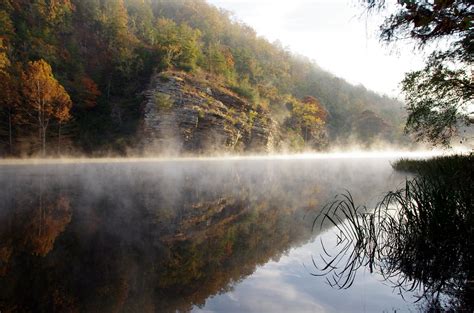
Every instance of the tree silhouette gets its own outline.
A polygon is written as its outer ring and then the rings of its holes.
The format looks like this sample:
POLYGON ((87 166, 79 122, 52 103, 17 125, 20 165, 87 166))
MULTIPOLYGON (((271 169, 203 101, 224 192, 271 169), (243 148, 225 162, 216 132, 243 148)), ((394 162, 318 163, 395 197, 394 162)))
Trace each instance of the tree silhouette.
MULTIPOLYGON (((449 146, 451 138, 455 135, 460 124, 472 125, 472 103, 474 99, 474 84, 472 78, 472 67, 474 47, 472 24, 474 15, 473 11, 474 5, 471 0, 437 0, 433 1, 417 0, 402 0, 397 3, 395 12, 388 16, 380 27, 380 40, 387 42, 393 42, 404 39, 409 39, 414 41, 419 49, 426 49, 429 44, 444 40, 443 45, 438 45, 438 50, 433 51, 429 57, 425 67, 421 70, 408 73, 402 83, 402 89, 406 96, 408 116, 405 131, 413 134, 418 141, 425 140, 437 145, 449 146)), ((361 0, 369 11, 381 11, 386 8, 385 0, 361 0)))

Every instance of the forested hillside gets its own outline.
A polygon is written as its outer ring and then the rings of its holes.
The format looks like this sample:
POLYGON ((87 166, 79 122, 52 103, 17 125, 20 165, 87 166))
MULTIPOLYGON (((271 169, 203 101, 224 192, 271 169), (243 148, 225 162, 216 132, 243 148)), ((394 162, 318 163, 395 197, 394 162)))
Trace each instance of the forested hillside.
POLYGON ((237 96, 251 103, 254 109, 247 112, 266 112, 279 124, 288 141, 294 149, 314 148, 321 149, 334 142, 341 143, 355 140, 365 144, 378 140, 397 141, 401 139, 402 110, 400 102, 367 90, 361 86, 353 86, 323 70, 309 60, 292 54, 286 49, 257 36, 254 30, 238 21, 230 14, 200 0, 0 0, 0 152, 5 155, 59 154, 81 152, 89 154, 108 153, 122 153, 135 149, 140 142, 140 125, 143 114, 144 93, 153 75, 166 70, 182 71, 199 78, 225 86, 237 96), (308 145, 308 134, 312 134, 313 140, 308 145), (321 138, 316 144, 313 138, 321 138))

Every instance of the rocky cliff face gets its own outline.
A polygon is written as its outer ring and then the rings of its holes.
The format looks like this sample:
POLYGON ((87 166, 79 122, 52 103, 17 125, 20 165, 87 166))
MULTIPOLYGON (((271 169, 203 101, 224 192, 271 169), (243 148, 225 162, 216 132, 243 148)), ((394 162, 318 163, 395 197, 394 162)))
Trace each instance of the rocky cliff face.
POLYGON ((275 147, 277 129, 275 121, 259 107, 240 97, 223 86, 182 72, 167 71, 156 75, 152 80, 150 89, 146 91, 146 102, 144 106, 144 114, 142 130, 146 150, 165 153, 226 151, 231 152, 243 152, 247 151, 266 152, 270 151, 275 147))

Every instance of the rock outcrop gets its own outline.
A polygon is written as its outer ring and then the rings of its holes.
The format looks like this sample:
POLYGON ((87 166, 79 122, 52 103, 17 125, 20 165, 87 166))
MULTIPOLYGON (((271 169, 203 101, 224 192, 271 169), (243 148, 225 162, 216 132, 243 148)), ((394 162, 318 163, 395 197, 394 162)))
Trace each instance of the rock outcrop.
POLYGON ((155 75, 151 82, 150 89, 145 92, 146 100, 143 111, 144 116, 142 128, 145 150, 162 153, 211 152, 217 151, 238 152, 267 152, 272 150, 275 145, 276 123, 269 114, 259 107, 240 97, 222 85, 181 72, 169 71, 155 75))

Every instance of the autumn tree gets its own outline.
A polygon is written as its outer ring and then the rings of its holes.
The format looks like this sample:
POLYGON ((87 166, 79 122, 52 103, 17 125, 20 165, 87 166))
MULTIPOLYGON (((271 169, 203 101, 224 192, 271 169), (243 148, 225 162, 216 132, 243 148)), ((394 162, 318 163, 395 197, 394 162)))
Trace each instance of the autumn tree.
POLYGON ((287 104, 292 115, 287 119, 286 124, 292 128, 300 131, 305 142, 310 142, 314 146, 320 146, 325 144, 326 138, 325 124, 327 116, 327 112, 317 99, 311 96, 307 96, 301 100, 290 97, 287 104))
POLYGON ((74 7, 70 0, 55 0, 51 1, 41 0, 37 0, 32 4, 36 9, 41 16, 43 17, 46 22, 54 26, 57 26, 63 21, 64 17, 71 13, 73 11, 74 7))
POLYGON ((51 67, 44 59, 39 61, 29 62, 26 70, 22 75, 22 89, 25 102, 22 108, 22 122, 32 124, 38 127, 39 135, 38 133, 42 154, 44 157, 46 153, 46 139, 48 127, 51 121, 55 120, 60 123, 68 121, 71 117, 70 110, 72 106, 72 102, 68 94, 61 84, 54 78, 51 67))
POLYGON ((4 39, 2 38, 0 38, 0 73, 5 73, 7 68, 10 66, 10 61, 7 55, 6 50, 6 46, 4 43, 4 39))
POLYGON ((386 121, 370 110, 365 110, 360 113, 354 116, 351 124, 353 130, 359 138, 361 142, 368 143, 372 142, 376 139, 383 139, 389 135, 390 125, 386 121))
POLYGON ((97 99, 101 94, 101 93, 96 83, 91 78, 87 76, 83 76, 80 80, 79 97, 79 99, 83 105, 84 108, 89 109, 95 107, 97 104, 97 99))

